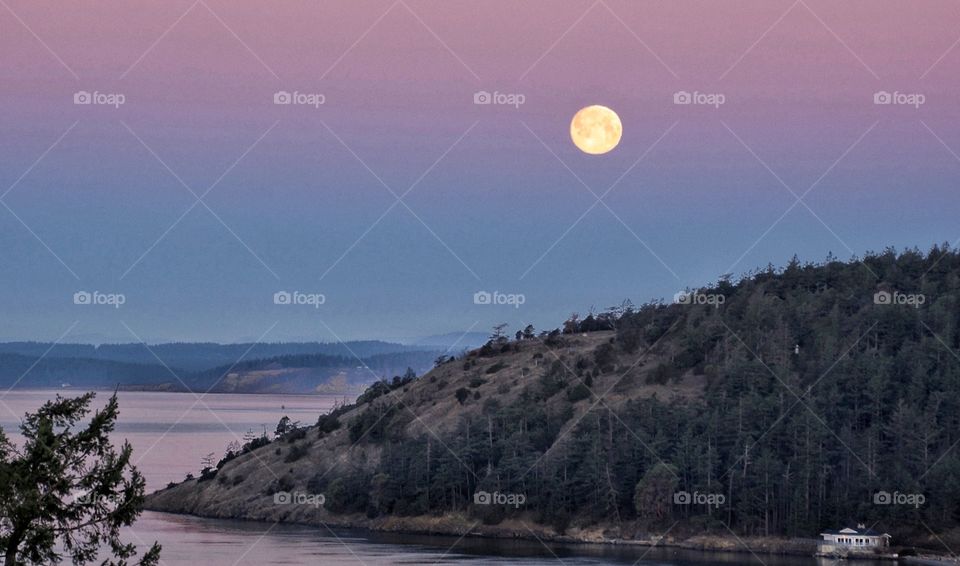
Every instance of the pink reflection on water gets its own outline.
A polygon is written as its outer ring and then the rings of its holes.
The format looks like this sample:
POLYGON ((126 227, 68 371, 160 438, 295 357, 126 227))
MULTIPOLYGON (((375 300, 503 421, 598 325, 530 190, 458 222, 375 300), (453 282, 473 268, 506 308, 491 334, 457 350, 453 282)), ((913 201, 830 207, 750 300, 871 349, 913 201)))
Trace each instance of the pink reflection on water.
MULTIPOLYGON (((201 458, 212 452, 216 461, 223 455, 229 442, 236 440, 240 441, 249 430, 258 435, 265 431, 271 435, 281 417, 285 415, 304 425, 314 424, 319 415, 328 411, 343 398, 332 396, 213 394, 202 397, 188 393, 142 392, 119 392, 120 415, 112 438, 116 446, 128 440, 134 449, 134 461, 146 480, 148 492, 162 488, 172 481, 181 481, 187 473, 198 474, 201 458)), ((76 396, 83 392, 73 390, 57 391, 12 391, 2 399, 7 406, 0 413, 0 425, 16 443, 23 439, 18 433, 19 419, 24 413, 35 410, 55 395, 76 396)), ((111 392, 99 392, 92 405, 94 409, 104 404, 111 392)))

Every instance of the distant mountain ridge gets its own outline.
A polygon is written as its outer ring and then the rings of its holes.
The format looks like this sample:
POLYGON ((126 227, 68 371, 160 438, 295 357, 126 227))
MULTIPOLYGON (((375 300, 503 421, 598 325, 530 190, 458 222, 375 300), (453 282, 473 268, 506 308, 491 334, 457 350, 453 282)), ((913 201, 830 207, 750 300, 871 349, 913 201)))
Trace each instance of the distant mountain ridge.
POLYGON ((246 360, 289 355, 312 354, 363 358, 374 355, 424 349, 414 346, 376 340, 364 340, 341 343, 302 342, 270 343, 240 343, 230 344, 178 342, 157 344, 148 346, 140 343, 105 344, 99 345, 23 341, 0 343, 0 354, 8 353, 39 357, 68 358, 81 358, 140 364, 157 364, 159 358, 167 365, 189 371, 195 371, 246 360))
POLYGON ((429 370, 442 350, 373 340, 341 343, 270 343, 260 344, 171 343, 148 346, 139 343, 101 345, 24 342, 0 343, 0 388, 56 388, 65 387, 170 390, 293 393, 326 392, 332 388, 347 393, 375 380, 403 373, 408 367, 419 373, 429 370))

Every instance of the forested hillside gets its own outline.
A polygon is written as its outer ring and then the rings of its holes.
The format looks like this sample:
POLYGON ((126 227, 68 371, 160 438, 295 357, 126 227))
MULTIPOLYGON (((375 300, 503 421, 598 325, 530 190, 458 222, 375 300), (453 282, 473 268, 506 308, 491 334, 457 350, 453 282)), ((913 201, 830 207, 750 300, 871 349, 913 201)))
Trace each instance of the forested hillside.
POLYGON ((559 329, 549 333, 519 332, 515 341, 497 337, 481 349, 445 362, 416 381, 397 380, 371 388, 357 403, 321 417, 316 427, 282 435, 269 446, 246 446, 256 456, 231 454, 202 481, 188 481, 151 497, 153 508, 218 516, 316 522, 315 508, 272 504, 275 492, 323 493, 323 520, 462 514, 487 525, 522 519, 559 533, 596 526, 608 536, 627 538, 650 532, 703 532, 812 537, 824 529, 859 521, 894 534, 902 542, 930 543, 932 532, 955 541, 960 511, 960 368, 960 254, 941 246, 927 253, 890 251, 851 261, 770 268, 678 296, 676 303, 625 304, 603 313, 572 317, 559 329), (484 493, 514 496, 509 504, 485 498, 484 493))

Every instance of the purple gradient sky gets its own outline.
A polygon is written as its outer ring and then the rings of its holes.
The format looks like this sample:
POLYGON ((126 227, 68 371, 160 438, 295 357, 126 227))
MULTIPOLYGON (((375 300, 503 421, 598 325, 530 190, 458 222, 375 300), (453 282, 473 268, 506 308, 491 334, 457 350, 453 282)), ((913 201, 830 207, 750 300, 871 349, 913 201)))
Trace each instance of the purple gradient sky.
POLYGON ((710 282, 723 273, 786 261, 795 253, 810 261, 895 246, 927 246, 960 237, 958 182, 960 164, 960 9, 956 2, 821 1, 668 2, 532 0, 523 2, 423 1, 256 2, 212 0, 135 3, 4 0, 0 4, 0 193, 7 208, 0 207, 0 308, 4 322, 0 338, 50 339, 108 341, 152 340, 253 340, 312 339, 410 337, 508 323, 555 326, 569 311, 609 305, 627 297, 639 302, 710 282), (568 122, 578 107, 602 103, 620 113, 625 135, 615 152, 597 157, 580 154, 568 140, 568 122), (273 305, 275 290, 325 293, 328 301, 320 310, 273 305), (76 290, 125 293, 122 309, 75 306, 71 297, 76 290), (124 93, 127 103, 118 108, 73 105, 76 90, 124 93), (676 90, 724 93, 727 103, 718 108, 673 105, 676 90), (526 294, 522 309, 473 305, 476 290, 526 294), (324 93, 321 108, 273 105, 275 90, 324 93), (472 104, 479 89, 526 95, 520 109, 472 104), (873 105, 877 90, 924 94, 922 108, 873 105), (444 155, 403 200, 370 229, 396 200, 367 167, 399 195, 444 155), (172 226, 196 200, 167 168, 199 195, 220 179, 201 204, 172 226), (629 170, 603 201, 573 225, 596 200, 578 179, 599 195, 629 170), (815 184, 804 202, 790 209, 797 195, 815 184))

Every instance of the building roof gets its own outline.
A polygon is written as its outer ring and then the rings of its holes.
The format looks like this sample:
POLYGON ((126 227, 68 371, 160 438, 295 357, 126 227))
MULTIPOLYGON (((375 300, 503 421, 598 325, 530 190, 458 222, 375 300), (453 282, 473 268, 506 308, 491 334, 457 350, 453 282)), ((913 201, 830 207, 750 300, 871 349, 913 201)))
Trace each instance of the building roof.
POLYGON ((822 532, 821 534, 838 535, 846 535, 869 536, 877 537, 890 536, 889 534, 879 532, 873 529, 860 527, 856 528, 851 527, 847 527, 842 529, 836 530, 829 529, 822 532))

